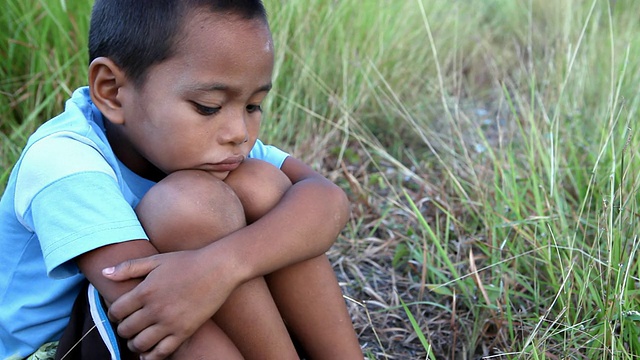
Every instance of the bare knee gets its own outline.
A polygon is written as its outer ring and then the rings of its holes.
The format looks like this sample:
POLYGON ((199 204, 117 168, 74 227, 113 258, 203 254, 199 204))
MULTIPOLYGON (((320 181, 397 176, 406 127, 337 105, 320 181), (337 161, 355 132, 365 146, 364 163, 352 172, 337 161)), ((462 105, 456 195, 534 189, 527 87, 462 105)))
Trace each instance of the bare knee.
POLYGON ((209 173, 197 170, 185 170, 172 173, 149 190, 135 209, 138 217, 150 240, 159 251, 163 252, 183 250, 200 248, 246 225, 242 204, 233 190, 226 184, 209 173))
POLYGON ((264 161, 252 159, 247 159, 240 167, 229 174, 225 181, 235 192, 242 203, 248 224, 258 219, 274 207, 280 200, 284 194, 291 186, 291 182, 285 174, 278 168, 264 161))

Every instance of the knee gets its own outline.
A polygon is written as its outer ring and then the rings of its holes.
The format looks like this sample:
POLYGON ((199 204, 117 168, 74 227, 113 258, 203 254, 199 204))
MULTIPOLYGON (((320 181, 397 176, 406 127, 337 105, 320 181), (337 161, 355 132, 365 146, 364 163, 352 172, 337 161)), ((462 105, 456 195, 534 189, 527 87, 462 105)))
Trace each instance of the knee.
POLYGON ((244 209, 247 222, 250 223, 260 218, 275 206, 280 200, 292 184, 288 177, 278 168, 264 161, 252 159, 247 159, 240 167, 229 174, 225 181, 235 192, 240 200, 244 209))
POLYGON ((211 174, 203 171, 193 170, 186 170, 172 173, 150 189, 135 209, 138 217, 145 231, 156 248, 162 252, 192 249, 200 248, 246 225, 242 204, 232 189, 223 182, 211 174))

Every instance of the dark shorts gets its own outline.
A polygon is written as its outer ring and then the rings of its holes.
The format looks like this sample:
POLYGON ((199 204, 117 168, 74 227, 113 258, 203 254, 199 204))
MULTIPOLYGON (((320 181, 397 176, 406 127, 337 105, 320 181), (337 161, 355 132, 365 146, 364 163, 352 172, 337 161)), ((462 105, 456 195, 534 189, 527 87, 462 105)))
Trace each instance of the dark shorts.
MULTIPOLYGON (((74 304, 68 325, 59 341, 54 360, 122 360, 139 359, 139 357, 128 350, 125 339, 118 336, 116 332, 116 325, 108 320, 106 307, 102 298, 94 287, 87 282, 79 294, 74 304)), ((301 359, 305 359, 304 353, 296 341, 292 339, 301 359)))
POLYGON ((125 340, 117 336, 115 324, 108 320, 106 306, 98 292, 89 282, 83 288, 75 301, 69 323, 59 341, 55 359, 74 360, 90 359, 101 360, 117 360, 133 358, 127 348, 125 340))

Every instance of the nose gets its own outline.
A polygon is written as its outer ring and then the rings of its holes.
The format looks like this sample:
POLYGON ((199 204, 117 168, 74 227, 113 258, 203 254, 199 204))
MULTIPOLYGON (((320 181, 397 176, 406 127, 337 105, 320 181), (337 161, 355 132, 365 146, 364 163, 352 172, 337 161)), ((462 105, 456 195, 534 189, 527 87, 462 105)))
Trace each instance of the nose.
POLYGON ((236 113, 224 120, 224 128, 220 129, 219 135, 222 143, 227 144, 239 145, 248 141, 249 137, 244 111, 240 113, 236 113))

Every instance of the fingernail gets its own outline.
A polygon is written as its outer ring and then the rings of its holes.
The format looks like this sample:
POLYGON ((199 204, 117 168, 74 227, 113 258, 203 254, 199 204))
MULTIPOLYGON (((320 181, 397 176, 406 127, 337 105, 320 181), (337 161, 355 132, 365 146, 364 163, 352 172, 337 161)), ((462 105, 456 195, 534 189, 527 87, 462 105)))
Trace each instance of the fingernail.
POLYGON ((102 272, 104 275, 111 275, 115 272, 115 268, 113 267, 110 267, 103 269, 102 272))

